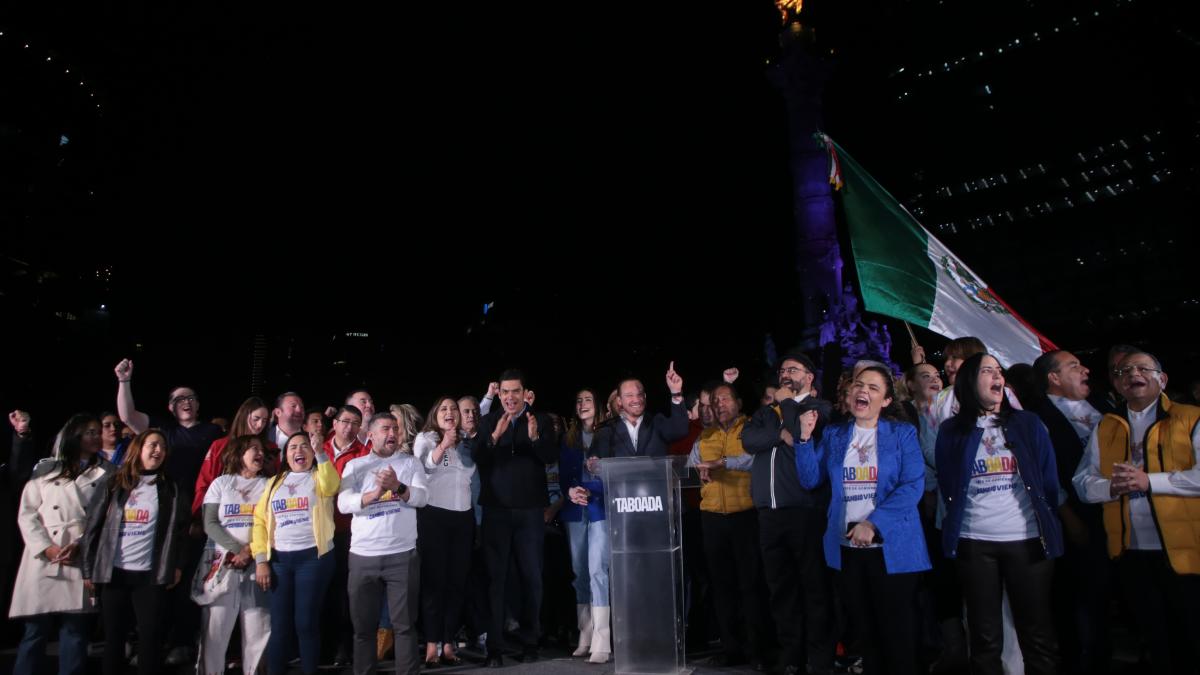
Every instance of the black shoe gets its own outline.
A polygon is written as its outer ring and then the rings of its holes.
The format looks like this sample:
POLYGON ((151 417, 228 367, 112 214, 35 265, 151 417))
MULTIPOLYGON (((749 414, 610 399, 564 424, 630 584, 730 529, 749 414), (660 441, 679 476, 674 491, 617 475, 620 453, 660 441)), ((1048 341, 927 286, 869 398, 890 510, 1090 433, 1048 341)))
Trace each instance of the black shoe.
POLYGON ((489 654, 485 660, 485 667, 490 668, 500 668, 504 667, 502 656, 497 653, 495 654, 489 654))
POLYGON ((539 658, 539 650, 537 646, 525 646, 519 659, 523 663, 531 663, 536 662, 539 658))

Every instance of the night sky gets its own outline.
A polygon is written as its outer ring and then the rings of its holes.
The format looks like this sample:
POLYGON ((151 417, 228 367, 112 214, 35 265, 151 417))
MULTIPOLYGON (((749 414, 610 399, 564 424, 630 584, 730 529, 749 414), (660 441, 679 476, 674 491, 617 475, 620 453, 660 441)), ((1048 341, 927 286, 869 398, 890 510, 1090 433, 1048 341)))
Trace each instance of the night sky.
MULTIPOLYGON (((565 410, 576 386, 610 387, 627 371, 645 376, 655 396, 670 358, 692 386, 735 364, 753 380, 761 375, 766 334, 785 350, 803 330, 794 270, 787 115, 766 75, 778 53, 779 16, 771 2, 480 4, 423 3, 365 10, 277 3, 37 3, 21 0, 0 9, 0 221, 4 234, 4 349, 10 363, 0 403, 59 419, 72 409, 113 405, 112 364, 129 355, 142 367, 135 386, 141 408, 164 404, 168 385, 187 381, 200 388, 209 414, 233 408, 249 390, 254 335, 267 338, 265 394, 297 387, 312 402, 335 402, 346 387, 366 383, 380 402, 410 400, 424 409, 437 393, 477 393, 504 365, 524 366, 551 408, 565 410), (347 372, 331 365, 348 331, 369 333, 347 372)), ((881 3, 812 1, 806 9, 831 75, 825 93, 826 130, 910 207, 1014 306, 1053 339, 1094 359, 1111 340, 1141 342, 1170 355, 1181 373, 1195 373, 1196 345, 1178 329, 1200 323, 1189 251, 1194 249, 1200 95, 1194 76, 1200 32, 1190 10, 1132 2, 1023 3, 1002 9, 959 0, 881 3), (1065 167, 1076 150, 1156 131, 1169 178, 1137 192, 979 232, 964 225, 970 215, 1053 198, 1021 187, 996 191, 991 203, 933 200, 937 187, 1047 161, 1065 167), (920 80, 911 73, 985 46, 989 55, 920 80), (1039 25, 1067 32, 1033 45, 1039 25), (997 54, 1016 35, 1026 46, 997 54)), ((893 323, 897 360, 908 364, 902 329, 893 323)))

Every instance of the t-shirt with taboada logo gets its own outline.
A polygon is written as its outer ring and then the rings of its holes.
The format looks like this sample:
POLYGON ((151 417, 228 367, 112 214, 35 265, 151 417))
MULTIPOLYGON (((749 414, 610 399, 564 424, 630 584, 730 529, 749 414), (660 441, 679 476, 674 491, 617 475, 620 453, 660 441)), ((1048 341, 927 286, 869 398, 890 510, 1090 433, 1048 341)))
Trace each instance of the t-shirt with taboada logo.
POLYGON ((281 477, 279 486, 270 499, 268 505, 272 512, 275 524, 274 541, 274 548, 280 551, 298 551, 313 548, 316 544, 312 521, 311 509, 315 495, 315 479, 312 471, 299 473, 289 472, 281 477))
MULTIPOLYGON (((227 474, 218 477, 210 485, 204 497, 204 504, 216 504, 218 508, 218 516, 220 524, 229 534, 243 544, 250 543, 254 517, 254 509, 266 486, 266 478, 260 477, 247 478, 237 475, 227 474)), ((224 548, 217 544, 217 549, 224 552, 224 548)))
POLYGON ((1010 448, 1002 427, 997 426, 994 414, 979 417, 977 424, 983 431, 971 468, 971 475, 960 533, 963 538, 995 542, 1018 541, 1039 537, 1039 530, 1032 502, 1018 470, 1017 460, 1010 448))
POLYGON ((118 544, 113 563, 114 568, 130 571, 149 571, 152 567, 155 527, 159 512, 158 491, 153 482, 157 476, 141 476, 138 486, 130 494, 125 504, 120 527, 118 544))
MULTIPOLYGON (((864 428, 854 425, 853 434, 842 462, 842 477, 844 512, 843 530, 848 532, 849 524, 868 520, 874 510, 878 476, 877 428, 864 428)), ((851 539, 843 538, 842 545, 851 547, 851 539)), ((876 547, 880 544, 871 544, 870 547, 876 547)))

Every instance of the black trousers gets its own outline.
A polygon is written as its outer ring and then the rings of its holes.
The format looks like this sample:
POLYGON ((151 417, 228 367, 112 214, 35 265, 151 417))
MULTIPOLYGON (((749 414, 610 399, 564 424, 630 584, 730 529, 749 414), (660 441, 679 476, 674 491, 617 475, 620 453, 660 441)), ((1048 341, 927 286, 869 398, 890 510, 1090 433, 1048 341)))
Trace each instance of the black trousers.
POLYGON ((530 509, 510 509, 494 506, 483 506, 482 535, 485 560, 489 575, 489 607, 491 615, 487 641, 489 652, 497 654, 502 650, 505 621, 505 603, 510 555, 514 559, 521 590, 520 630, 518 636, 523 647, 536 647, 540 634, 539 614, 542 601, 542 575, 544 548, 544 511, 541 507, 530 509))
POLYGON ((761 659, 765 656, 767 635, 766 612, 764 605, 765 586, 762 578, 758 531, 757 511, 748 510, 730 514, 702 512, 701 518, 708 569, 712 581, 723 650, 726 654, 761 659))
POLYGON ((418 510, 418 540, 421 562, 421 626, 425 642, 452 642, 461 625, 475 526, 473 509, 454 511, 428 505, 418 510))
POLYGON ((1200 663, 1200 576, 1176 574, 1170 567, 1166 554, 1162 551, 1127 550, 1118 560, 1119 576, 1128 607, 1133 613, 1143 638, 1148 645, 1154 673, 1193 674, 1200 663))
POLYGON ((111 582, 100 586, 100 599, 105 638, 105 650, 103 658, 103 674, 108 675, 120 675, 125 673, 125 640, 131 626, 136 621, 138 636, 138 674, 151 675, 159 673, 160 645, 163 634, 161 627, 164 620, 168 596, 164 585, 154 583, 153 571, 139 572, 129 572, 119 569, 113 569, 111 582))
POLYGON ((918 573, 887 574, 882 548, 861 548, 841 547, 841 572, 837 575, 846 611, 860 644, 863 660, 863 672, 869 675, 884 673, 891 675, 915 675, 917 636, 916 588, 919 577, 918 573))
POLYGON ((350 542, 350 531, 335 532, 333 553, 334 557, 334 571, 324 600, 322 616, 332 619, 322 631, 323 655, 327 658, 341 657, 349 660, 353 652, 353 629, 349 607, 348 584, 348 562, 350 542))
POLYGON ((1054 561, 1046 558, 1039 539, 1005 542, 993 542, 960 538, 957 549, 959 576, 967 608, 971 653, 970 661, 972 675, 1003 675, 1001 655, 1003 646, 1002 595, 1007 590, 1027 675, 1055 675, 1058 665, 1058 649, 1051 606, 1051 591, 1054 561))
POLYGON ((1109 634, 1109 604, 1116 589, 1115 580, 1116 574, 1113 562, 1108 556, 1106 538, 1102 523, 1095 523, 1086 542, 1073 542, 1068 538, 1063 556, 1055 560, 1053 599, 1056 620, 1055 627, 1062 659, 1061 671, 1068 674, 1089 675, 1101 675, 1109 670, 1111 659, 1111 646, 1109 634))
POLYGON ((765 580, 770 591, 770 604, 781 649, 780 665, 804 667, 806 658, 812 671, 825 672, 832 669, 835 645, 832 629, 832 614, 828 589, 829 577, 822 550, 822 534, 826 524, 823 510, 814 508, 783 508, 779 509, 759 509, 758 514, 759 536, 765 580))
MULTIPOLYGON (((167 637, 168 647, 172 648, 183 647, 195 652, 199 640, 200 620, 200 607, 192 601, 190 593, 190 582, 198 565, 207 539, 201 532, 198 539, 189 533, 186 537, 181 537, 178 564, 182 571, 181 582, 166 592, 167 596, 168 610, 162 618, 168 625, 167 637)), ((187 498, 190 505, 190 492, 187 498)))

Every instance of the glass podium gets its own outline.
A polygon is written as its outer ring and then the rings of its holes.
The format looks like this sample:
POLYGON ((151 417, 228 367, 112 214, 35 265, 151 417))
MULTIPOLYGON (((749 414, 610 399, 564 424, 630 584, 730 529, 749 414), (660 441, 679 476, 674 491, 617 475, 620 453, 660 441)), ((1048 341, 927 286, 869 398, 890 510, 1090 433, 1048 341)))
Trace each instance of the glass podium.
POLYGON ((612 635, 615 673, 685 673, 685 626, 680 485, 682 477, 687 477, 686 456, 669 456, 658 458, 643 457, 611 458, 600 461, 611 547, 610 575, 612 635))

